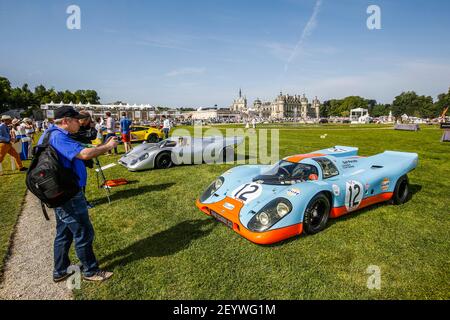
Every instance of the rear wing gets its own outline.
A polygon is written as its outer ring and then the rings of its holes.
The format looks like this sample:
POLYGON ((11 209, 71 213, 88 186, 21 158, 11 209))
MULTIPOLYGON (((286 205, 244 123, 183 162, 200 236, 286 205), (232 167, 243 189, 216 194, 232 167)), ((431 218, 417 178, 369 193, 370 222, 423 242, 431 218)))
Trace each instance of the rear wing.
POLYGON ((346 157, 357 156, 358 154, 358 148, 356 147, 342 146, 335 146, 333 147, 316 151, 310 153, 318 154, 331 155, 335 157, 346 157))
POLYGON ((418 163, 418 154, 416 153, 403 152, 393 151, 386 151, 374 157, 376 160, 376 162, 382 165, 385 164, 392 166, 398 166, 402 168, 406 169, 406 173, 413 170, 417 167, 418 163))

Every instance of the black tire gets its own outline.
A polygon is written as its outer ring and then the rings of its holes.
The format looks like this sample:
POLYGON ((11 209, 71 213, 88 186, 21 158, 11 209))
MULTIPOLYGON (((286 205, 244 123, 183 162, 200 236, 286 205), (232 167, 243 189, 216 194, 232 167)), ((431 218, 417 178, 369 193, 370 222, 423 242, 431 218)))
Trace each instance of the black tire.
POLYGON ((160 140, 159 139, 157 135, 153 133, 154 134, 150 134, 147 138, 147 142, 150 143, 156 143, 160 140))
POLYGON ((163 152, 159 154, 158 154, 155 159, 155 168, 160 169, 166 169, 170 168, 173 164, 171 157, 171 154, 168 152, 163 152))
POLYGON ((330 201, 328 197, 323 193, 319 193, 312 198, 307 207, 305 211, 303 223, 303 229, 306 234, 315 234, 323 230, 326 226, 330 215, 331 207, 330 201))
POLYGON ((409 179, 408 179, 407 175, 403 175, 405 176, 400 177, 397 182, 395 187, 393 196, 391 200, 391 203, 395 205, 400 205, 404 203, 408 200, 410 193, 409 179))

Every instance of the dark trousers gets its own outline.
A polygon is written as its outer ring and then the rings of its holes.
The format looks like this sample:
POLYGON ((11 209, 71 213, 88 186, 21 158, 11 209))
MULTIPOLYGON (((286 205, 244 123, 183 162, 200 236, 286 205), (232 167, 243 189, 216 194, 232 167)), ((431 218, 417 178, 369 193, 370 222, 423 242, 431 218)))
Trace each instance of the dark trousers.
POLYGON ((73 241, 75 242, 75 250, 77 255, 83 266, 83 274, 86 276, 92 276, 95 272, 99 270, 98 263, 93 250, 94 230, 89 218, 88 211, 84 194, 80 191, 77 195, 60 207, 55 208, 56 224, 56 235, 54 243, 54 277, 59 277, 64 275, 70 265, 69 252, 70 247, 73 241))
POLYGON ((170 129, 168 128, 163 128, 163 131, 165 139, 168 139, 169 137, 169 133, 170 129))

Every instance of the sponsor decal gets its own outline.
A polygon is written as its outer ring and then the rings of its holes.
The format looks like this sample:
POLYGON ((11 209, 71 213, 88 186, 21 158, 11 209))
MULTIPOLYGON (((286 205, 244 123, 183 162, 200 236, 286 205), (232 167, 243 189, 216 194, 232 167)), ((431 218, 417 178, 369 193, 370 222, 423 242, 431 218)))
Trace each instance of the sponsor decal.
POLYGON ((224 203, 223 207, 229 210, 233 210, 235 206, 234 205, 227 202, 225 203, 224 203))
POLYGON ((388 190, 390 185, 390 181, 389 178, 384 178, 381 184, 381 189, 382 191, 386 191, 388 190))
POLYGON ((357 163, 358 163, 358 160, 346 160, 342 161, 342 167, 345 169, 354 168, 357 163))
POLYGON ((369 193, 370 185, 371 184, 367 183, 365 185, 365 191, 366 189, 365 194, 367 195, 369 193))
POLYGON ((332 188, 333 192, 335 196, 339 196, 340 194, 340 189, 338 185, 334 184, 333 183, 332 188))
POLYGON ((289 189, 287 192, 287 195, 290 196, 296 196, 300 194, 300 190, 296 188, 291 188, 293 189, 289 189))
POLYGON ((328 151, 337 153, 346 152, 346 150, 341 148, 335 148, 337 147, 328 149, 328 151))

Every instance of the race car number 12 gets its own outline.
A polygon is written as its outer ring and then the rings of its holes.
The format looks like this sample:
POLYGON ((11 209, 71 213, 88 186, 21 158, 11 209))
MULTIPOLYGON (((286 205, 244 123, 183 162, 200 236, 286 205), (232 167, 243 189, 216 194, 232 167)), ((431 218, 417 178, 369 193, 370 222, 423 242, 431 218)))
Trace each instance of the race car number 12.
POLYGON ((232 192, 232 196, 235 198, 240 200, 245 203, 251 202, 253 200, 257 198, 261 195, 262 189, 260 184, 252 183, 248 184, 242 185, 241 186, 237 188, 232 192))
POLYGON ((346 183, 346 188, 345 205, 348 211, 350 211, 354 210, 359 207, 360 204, 362 200, 364 192, 364 189, 363 184, 357 181, 349 181, 347 182, 346 183))

